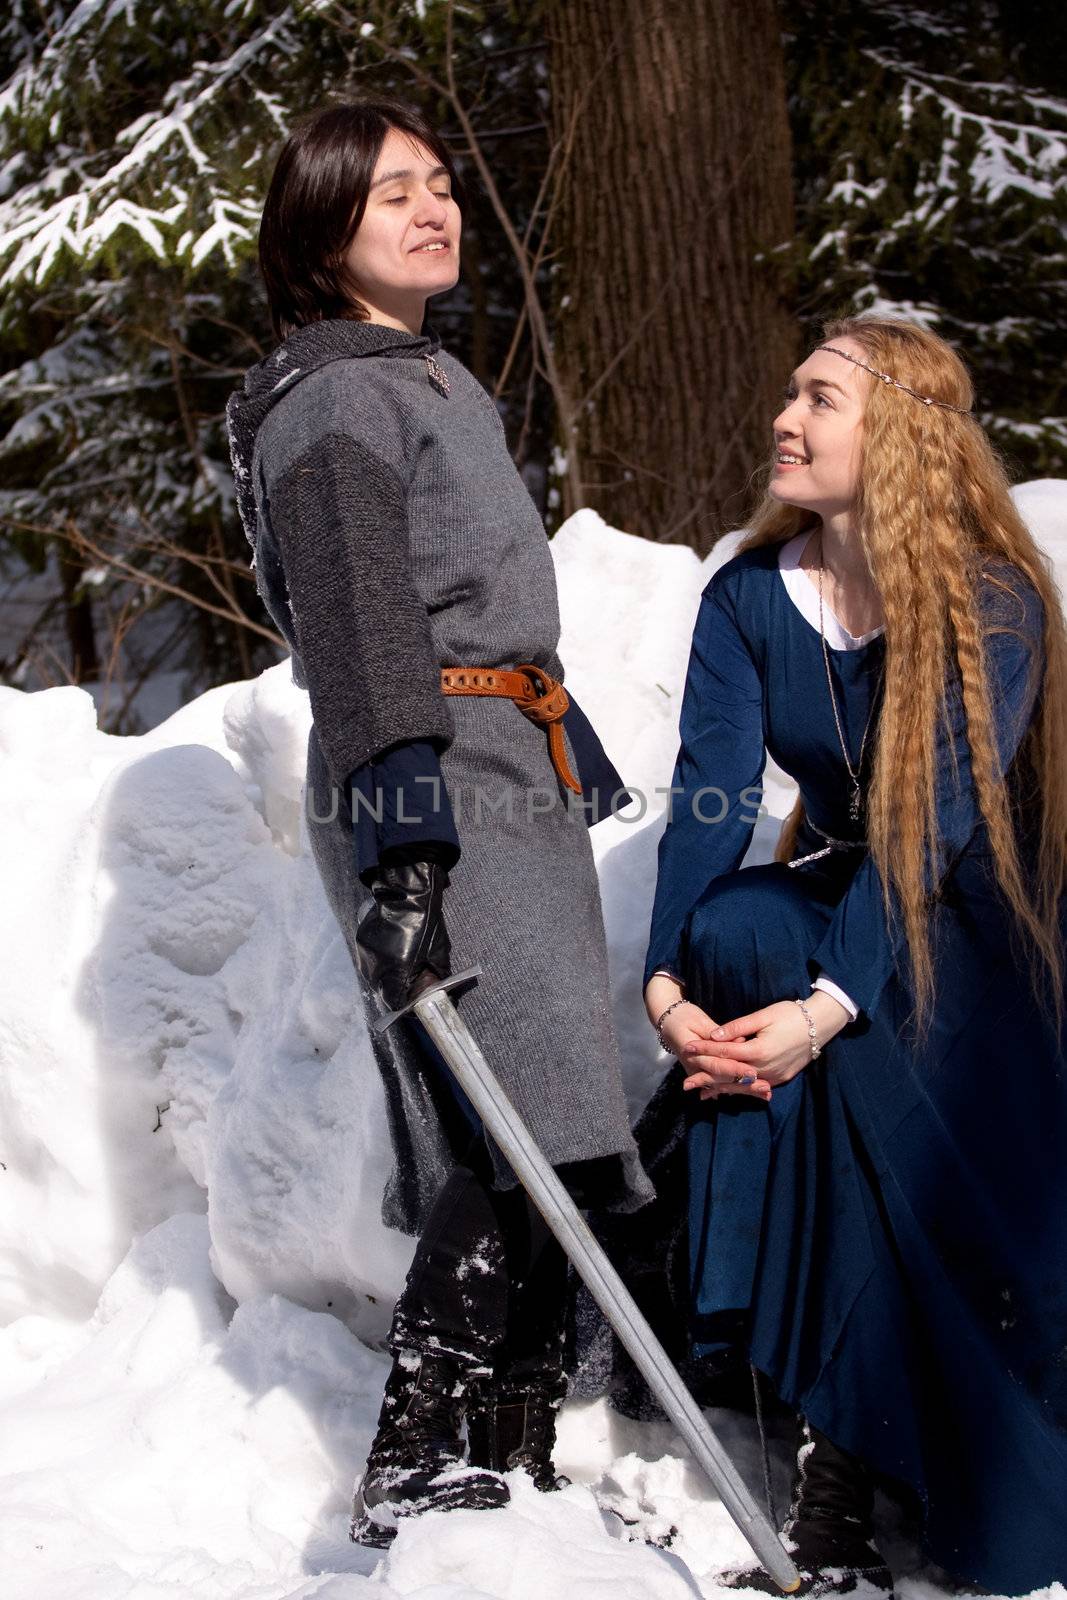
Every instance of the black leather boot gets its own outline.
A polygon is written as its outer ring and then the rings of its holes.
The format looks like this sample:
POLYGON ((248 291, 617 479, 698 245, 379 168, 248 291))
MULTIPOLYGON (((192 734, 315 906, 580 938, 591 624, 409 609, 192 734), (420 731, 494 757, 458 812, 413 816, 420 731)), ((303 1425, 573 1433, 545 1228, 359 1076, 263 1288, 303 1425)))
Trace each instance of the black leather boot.
POLYGON ((511 1495, 499 1473, 466 1463, 461 1431, 470 1370, 452 1357, 403 1351, 397 1355, 387 1381, 378 1426, 363 1475, 356 1487, 349 1536, 357 1543, 385 1548, 394 1537, 398 1521, 428 1510, 489 1509, 506 1505, 511 1495))
POLYGON ((537 1488, 546 1492, 566 1486, 569 1480, 555 1473, 552 1458, 556 1429, 556 1416, 566 1394, 567 1383, 563 1371, 524 1379, 501 1377, 478 1379, 472 1386, 467 1409, 467 1423, 470 1463, 503 1474, 520 1466, 531 1476, 537 1488))
MULTIPOLYGON (((892 1598, 893 1577, 872 1540, 873 1485, 862 1462, 841 1450, 802 1418, 798 1418, 797 1453, 789 1512, 782 1529, 782 1540, 799 1570, 802 1581, 796 1595, 815 1596, 859 1592, 892 1598)), ((715 1581, 724 1587, 780 1594, 779 1587, 761 1567, 755 1566, 722 1572, 715 1581)))

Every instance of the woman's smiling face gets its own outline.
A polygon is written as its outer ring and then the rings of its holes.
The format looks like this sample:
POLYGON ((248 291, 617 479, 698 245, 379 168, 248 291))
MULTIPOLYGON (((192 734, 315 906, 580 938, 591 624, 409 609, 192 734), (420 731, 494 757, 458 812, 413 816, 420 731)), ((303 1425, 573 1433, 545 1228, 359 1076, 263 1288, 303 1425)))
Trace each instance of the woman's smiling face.
POLYGON ((346 267, 368 309, 387 311, 416 297, 425 298, 453 287, 459 275, 460 209, 451 195, 449 174, 423 145, 395 129, 388 130, 377 160, 363 218, 344 256, 346 267))
MULTIPOLYGON (((872 379, 864 370, 828 351, 816 350, 799 366, 787 385, 784 408, 772 423, 778 453, 768 490, 775 499, 827 516, 847 510, 854 500, 859 481, 863 409, 872 379)), ((861 361, 869 359, 855 339, 842 338, 834 342, 861 361)))

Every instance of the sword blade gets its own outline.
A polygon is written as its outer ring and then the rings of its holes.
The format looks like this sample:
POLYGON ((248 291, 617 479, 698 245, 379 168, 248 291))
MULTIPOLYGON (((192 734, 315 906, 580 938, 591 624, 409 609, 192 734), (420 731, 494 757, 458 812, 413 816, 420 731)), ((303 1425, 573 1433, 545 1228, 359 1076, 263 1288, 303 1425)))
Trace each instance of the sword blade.
POLYGON ((417 1015, 492 1136, 665 1411, 676 1427, 759 1561, 784 1592, 792 1593, 800 1585, 800 1577, 777 1533, 754 1499, 619 1275, 492 1072, 481 1051, 443 986, 421 995, 409 1009, 417 1015))

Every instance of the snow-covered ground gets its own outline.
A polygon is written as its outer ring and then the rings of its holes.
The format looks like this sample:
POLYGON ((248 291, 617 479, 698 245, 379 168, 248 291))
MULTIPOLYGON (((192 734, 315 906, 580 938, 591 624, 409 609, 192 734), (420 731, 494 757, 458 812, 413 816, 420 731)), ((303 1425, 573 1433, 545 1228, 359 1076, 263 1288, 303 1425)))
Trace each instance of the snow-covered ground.
MULTIPOLYGON (((745 1554, 741 1538, 667 1426, 628 1423, 598 1400, 565 1407, 556 1462, 575 1482, 558 1495, 540 1496, 517 1474, 507 1510, 428 1517, 404 1529, 383 1559, 347 1540, 350 1493, 371 1437, 387 1362, 380 1346, 412 1246, 378 1217, 388 1157, 383 1105, 346 952, 309 857, 300 796, 309 708, 284 663, 254 681, 215 688, 142 737, 99 733, 92 697, 77 687, 0 692, 0 1323, 0 1592, 5 1600, 345 1600, 402 1595, 434 1600, 665 1600, 715 1592, 714 1571, 745 1554), (591 1489, 680 1532, 669 1552, 625 1540, 598 1508, 591 1489)), ((708 560, 618 533, 585 511, 552 541, 560 583, 566 676, 627 781, 654 800, 644 817, 608 820, 595 829, 629 1094, 636 1112, 663 1071, 638 995, 662 810, 652 791, 669 782, 684 672, 700 589, 738 540, 725 541, 708 560)), ((1067 583, 1067 482, 1039 482, 1017 490, 1019 504, 1067 583)), ((793 792, 773 771, 750 859, 767 859, 793 792)), ((748 1422, 725 1414, 715 1419, 755 1489, 760 1472, 748 1422)), ((901 1545, 906 1600, 940 1593, 901 1545)))

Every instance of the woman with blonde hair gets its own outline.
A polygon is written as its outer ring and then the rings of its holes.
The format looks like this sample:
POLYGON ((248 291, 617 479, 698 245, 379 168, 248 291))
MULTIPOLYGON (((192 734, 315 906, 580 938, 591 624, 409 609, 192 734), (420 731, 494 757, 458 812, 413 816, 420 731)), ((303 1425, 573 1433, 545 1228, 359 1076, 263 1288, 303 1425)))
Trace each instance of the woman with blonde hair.
MULTIPOLYGON (((741 1350, 800 1417, 792 1502, 784 1530, 811 1593, 891 1589, 891 1576, 871 1538, 872 1472, 912 1486, 922 1504, 925 1552, 959 1579, 1015 1595, 1067 1578, 1067 1083, 1063 993, 1067 926, 1067 632, 1051 568, 1015 509, 1001 464, 976 418, 968 370, 944 339, 911 322, 866 315, 834 321, 788 383, 766 497, 742 546, 706 585, 694 633, 644 978, 647 1013, 686 1072, 691 1276, 697 1353, 741 1350), (766 748, 800 788, 773 862, 740 870, 759 807, 766 748)), ((775 1589, 759 1568, 723 1575, 728 1586, 775 1589)))

